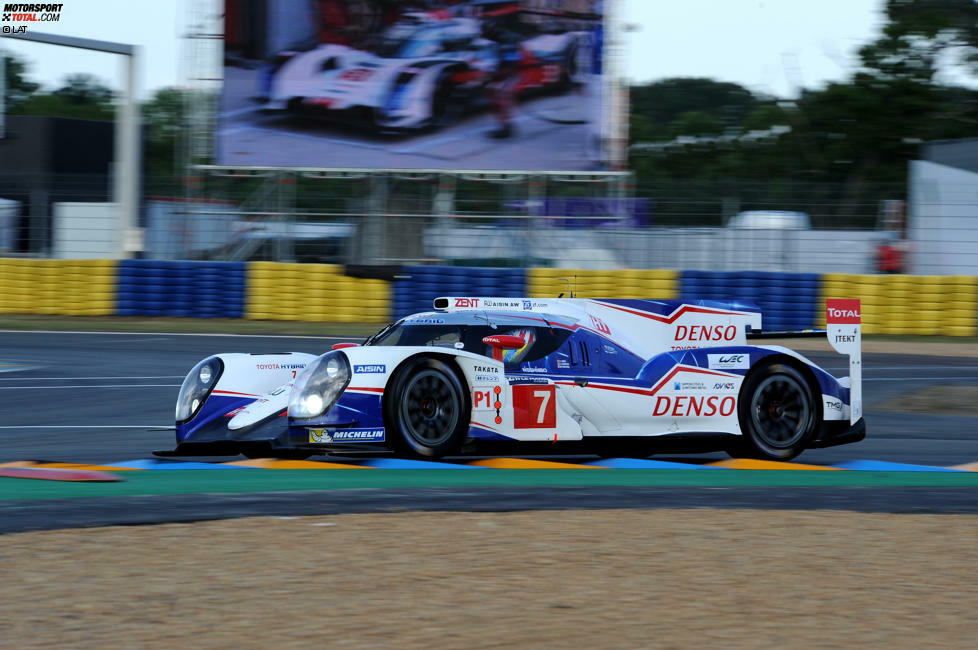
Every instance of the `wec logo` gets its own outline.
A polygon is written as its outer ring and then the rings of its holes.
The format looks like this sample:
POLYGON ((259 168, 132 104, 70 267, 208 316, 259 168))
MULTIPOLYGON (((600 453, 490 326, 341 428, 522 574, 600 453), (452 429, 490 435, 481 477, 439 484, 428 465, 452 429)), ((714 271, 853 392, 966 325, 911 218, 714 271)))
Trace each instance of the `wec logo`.
POLYGON ((708 367, 712 369, 731 370, 740 369, 744 370, 750 368, 750 360, 748 354, 708 354, 708 367))

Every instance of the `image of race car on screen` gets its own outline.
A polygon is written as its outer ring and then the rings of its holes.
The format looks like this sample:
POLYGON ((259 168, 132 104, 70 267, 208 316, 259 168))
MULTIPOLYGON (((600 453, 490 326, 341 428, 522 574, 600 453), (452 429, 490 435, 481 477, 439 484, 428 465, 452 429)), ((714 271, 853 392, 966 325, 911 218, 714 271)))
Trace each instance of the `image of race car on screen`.
MULTIPOLYGON (((217 157, 224 163, 261 163, 258 156, 234 158, 233 149, 263 150, 274 163, 305 166, 316 157, 307 153, 290 159, 286 143, 278 138, 285 131, 299 130, 306 143, 317 134, 354 149, 360 144, 378 145, 375 137, 441 135, 444 143, 446 131, 468 119, 469 131, 446 133, 462 141, 477 133, 497 140, 538 134, 545 127, 553 131, 543 149, 554 149, 553 144, 600 141, 603 38, 603 15, 595 0, 561 0, 557 2, 485 0, 426 2, 319 0, 306 5, 307 21, 291 20, 291 30, 271 23, 260 47, 226 44, 226 49, 241 56, 227 56, 217 157), (247 118, 243 97, 251 98, 253 116, 247 118), (253 59, 248 65, 232 65, 246 54, 253 59)), ((401 157, 402 166, 473 168, 485 166, 485 156, 451 147, 432 151, 423 143, 409 152, 419 159, 401 157)), ((317 161, 326 166, 362 160, 356 167, 398 167, 393 151, 345 156, 335 146, 317 161)), ((518 168, 589 168, 595 162, 582 160, 555 164, 544 157, 536 164, 531 153, 518 168)), ((512 152, 495 162, 490 155, 488 167, 514 167, 512 152)), ((242 40, 232 22, 235 12, 228 16, 230 39, 242 40)), ((252 19, 247 31, 254 36, 258 27, 252 19)))
POLYGON ((225 353, 207 357, 191 369, 181 387, 176 408, 176 449, 157 454, 178 456, 232 454, 300 458, 318 454, 388 453, 432 459, 459 453, 469 447, 513 446, 527 453, 584 453, 595 451, 635 457, 665 451, 724 450, 735 456, 785 461, 809 449, 860 441, 867 430, 862 416, 860 307, 858 300, 828 300, 827 330, 807 333, 828 338, 835 350, 849 357, 849 376, 838 379, 802 355, 781 345, 750 345, 751 337, 774 334, 761 329, 761 311, 755 304, 700 301, 620 299, 445 297, 434 299, 434 311, 412 315, 389 325, 361 344, 339 343, 322 355, 293 352, 280 354, 225 353))
POLYGON ((282 110, 346 121, 377 129, 420 129, 447 126, 471 110, 493 104, 492 96, 507 91, 515 96, 529 91, 549 89, 565 91, 581 81, 582 57, 587 58, 588 33, 580 32, 535 35, 519 42, 509 54, 501 54, 502 44, 483 37, 480 20, 469 18, 441 18, 414 12, 386 30, 371 53, 336 44, 323 44, 308 52, 281 52, 264 77, 267 110, 282 110), (510 87, 505 91, 494 87, 503 84, 510 87))

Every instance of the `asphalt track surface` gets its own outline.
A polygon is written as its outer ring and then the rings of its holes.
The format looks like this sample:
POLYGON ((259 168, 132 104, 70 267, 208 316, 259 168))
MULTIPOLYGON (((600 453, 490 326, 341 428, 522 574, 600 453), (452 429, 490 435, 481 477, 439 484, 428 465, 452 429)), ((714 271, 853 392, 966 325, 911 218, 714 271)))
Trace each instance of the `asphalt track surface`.
MULTIPOLYGON (((112 333, 0 332, 0 463, 23 460, 107 463, 151 457, 151 450, 173 448, 172 430, 174 400, 185 373, 200 359, 216 352, 325 352, 338 338, 112 333)), ((428 487, 405 490, 334 490, 320 493, 299 491, 256 494, 138 497, 105 497, 98 499, 47 499, 22 510, 11 501, 3 505, 0 532, 55 527, 202 519, 261 514, 320 514, 398 509, 496 510, 581 507, 762 507, 830 508, 896 512, 978 512, 978 489, 971 487, 933 486, 891 487, 792 487, 768 488, 753 486, 691 487, 621 487, 597 486, 572 488, 484 487, 460 489, 428 487)), ((978 385, 977 359, 893 354, 865 354, 864 359, 864 389, 868 438, 856 444, 805 452, 798 462, 823 465, 866 459, 945 467, 978 460, 978 417, 892 413, 876 410, 875 405, 936 384, 978 385)), ((847 374, 844 357, 830 353, 808 353, 809 358, 836 375, 847 374)), ((704 461, 726 459, 723 453, 697 455, 704 461)))

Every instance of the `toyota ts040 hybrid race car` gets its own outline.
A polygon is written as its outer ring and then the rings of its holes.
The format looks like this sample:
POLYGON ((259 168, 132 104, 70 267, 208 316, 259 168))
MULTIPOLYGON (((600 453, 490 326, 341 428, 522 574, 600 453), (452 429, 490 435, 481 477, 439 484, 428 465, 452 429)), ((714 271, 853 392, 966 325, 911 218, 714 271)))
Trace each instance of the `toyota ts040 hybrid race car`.
MULTIPOLYGON (((475 106, 486 103, 487 88, 501 65, 499 45, 481 36, 479 20, 471 18, 434 19, 418 13, 387 29, 372 53, 337 44, 325 44, 308 51, 287 51, 279 54, 264 74, 260 94, 268 97, 265 111, 291 111, 395 131, 435 128, 447 125, 475 106)), ((521 41, 515 55, 512 90, 515 94, 534 89, 566 89, 582 81, 582 72, 589 70, 590 36, 587 32, 566 32, 554 34, 538 34, 521 41)))
POLYGON ((609 446, 615 453, 645 456, 678 443, 762 459, 789 460, 806 449, 859 441, 865 436, 861 392, 861 331, 858 300, 828 300, 827 335, 834 349, 850 357, 850 376, 837 379, 798 353, 781 346, 747 344, 760 329, 761 311, 752 304, 707 301, 448 297, 434 299, 435 311, 413 315, 387 326, 360 345, 340 342, 323 355, 221 353, 198 362, 183 382, 176 404, 176 449, 160 455, 244 454, 248 456, 306 457, 313 454, 380 451, 433 459, 458 452, 469 441, 473 448, 504 440, 529 450, 529 442, 547 443, 548 450, 609 446))

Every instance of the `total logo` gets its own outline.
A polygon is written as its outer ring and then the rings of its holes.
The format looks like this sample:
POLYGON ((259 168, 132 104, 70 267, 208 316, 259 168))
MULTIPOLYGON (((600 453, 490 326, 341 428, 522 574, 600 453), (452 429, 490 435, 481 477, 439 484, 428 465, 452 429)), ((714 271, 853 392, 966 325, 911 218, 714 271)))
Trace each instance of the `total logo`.
POLYGON ((831 319, 861 319, 861 315, 859 310, 851 309, 845 309, 831 308, 826 309, 828 314, 831 319))

